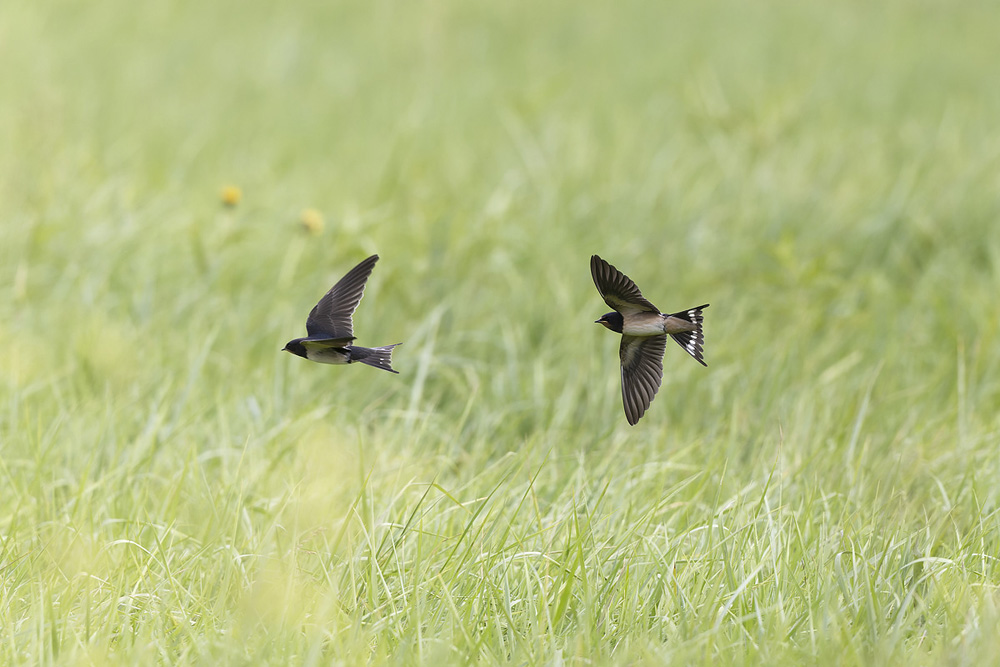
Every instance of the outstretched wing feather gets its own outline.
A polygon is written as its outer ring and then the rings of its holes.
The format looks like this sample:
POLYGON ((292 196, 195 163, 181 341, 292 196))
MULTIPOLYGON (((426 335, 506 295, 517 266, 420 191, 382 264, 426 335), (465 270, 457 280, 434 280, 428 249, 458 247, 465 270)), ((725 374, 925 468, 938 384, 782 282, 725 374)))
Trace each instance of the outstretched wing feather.
POLYGON ((602 297, 609 306, 623 315, 645 312, 660 313, 659 309, 642 296, 641 292, 634 282, 615 267, 596 255, 591 257, 591 267, 592 277, 597 288, 602 297))
POLYGON ((659 389, 662 378, 662 361, 665 350, 666 335, 642 337, 623 335, 620 348, 621 371, 623 404, 629 424, 635 425, 648 408, 659 389))
POLYGON ((372 255, 353 268, 325 294, 311 311, 307 320, 306 326, 309 337, 319 337, 326 336, 332 339, 347 339, 348 342, 354 339, 352 317, 364 293, 366 284, 375 264, 379 259, 378 255, 372 255))

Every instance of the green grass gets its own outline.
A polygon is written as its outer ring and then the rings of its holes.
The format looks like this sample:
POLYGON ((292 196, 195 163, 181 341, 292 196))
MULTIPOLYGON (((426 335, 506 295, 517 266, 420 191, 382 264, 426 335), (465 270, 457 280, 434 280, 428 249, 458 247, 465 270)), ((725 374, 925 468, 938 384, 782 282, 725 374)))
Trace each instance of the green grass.
POLYGON ((7 664, 201 663, 206 664, 988 664, 1000 650, 1000 154, 999 9, 991 2, 656 2, 84 3, 0 3, 0 570, 0 662, 7 664), (589 279, 588 258, 595 251, 624 270, 666 311, 706 303, 706 370, 670 345, 662 391, 641 423, 628 427, 620 403, 616 337, 591 322, 606 310, 589 279), (382 254, 355 320, 360 344, 395 344, 398 377, 366 367, 329 368, 278 352, 328 285, 372 251, 382 254), (307 206, 324 212, 326 231, 311 237, 297 222, 307 206), (223 208, 218 193, 228 183, 244 191, 238 207, 223 208))

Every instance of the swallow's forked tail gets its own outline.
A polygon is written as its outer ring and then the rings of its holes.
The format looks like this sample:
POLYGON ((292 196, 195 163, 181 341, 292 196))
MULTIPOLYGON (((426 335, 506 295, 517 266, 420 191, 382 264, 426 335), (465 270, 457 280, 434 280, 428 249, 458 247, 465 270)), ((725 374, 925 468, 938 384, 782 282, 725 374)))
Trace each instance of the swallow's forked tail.
POLYGON ((703 309, 707 308, 709 304, 671 314, 671 316, 690 322, 696 326, 696 330, 670 335, 674 340, 690 355, 698 362, 707 367, 703 357, 703 346, 704 342, 703 327, 703 309))
POLYGON ((350 346, 350 359, 349 363, 359 362, 394 373, 399 373, 391 367, 391 357, 392 349, 400 344, 395 344, 386 346, 373 348, 367 348, 356 346, 350 346))

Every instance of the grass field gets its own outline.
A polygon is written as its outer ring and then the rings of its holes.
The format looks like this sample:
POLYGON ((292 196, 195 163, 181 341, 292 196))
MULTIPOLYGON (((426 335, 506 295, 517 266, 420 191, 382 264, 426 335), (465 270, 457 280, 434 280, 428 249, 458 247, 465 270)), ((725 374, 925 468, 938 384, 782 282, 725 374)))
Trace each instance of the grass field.
POLYGON ((1000 325, 1000 9, 993 2, 481 2, 2 2, 0 6, 0 601, 0 664, 829 664, 984 665, 1000 653, 1000 325), (643 420, 629 428, 621 407, 616 337, 592 322, 606 310, 588 275, 592 252, 623 268, 664 311, 706 303, 706 370, 670 344, 662 390, 643 420), (279 351, 325 289, 372 252, 382 255, 355 320, 360 345, 396 344, 396 376, 369 368, 320 366, 279 351), (298 222, 305 208, 321 212, 326 226, 309 232, 298 222), (219 201, 227 184, 243 192, 236 207, 219 201))

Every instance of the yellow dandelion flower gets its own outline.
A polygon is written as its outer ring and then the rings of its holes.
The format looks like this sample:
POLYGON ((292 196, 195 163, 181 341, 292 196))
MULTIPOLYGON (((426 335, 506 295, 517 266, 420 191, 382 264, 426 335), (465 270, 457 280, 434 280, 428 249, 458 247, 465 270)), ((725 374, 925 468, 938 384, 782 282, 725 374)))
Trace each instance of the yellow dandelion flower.
POLYGON ((300 215, 300 222, 303 228, 309 233, 313 235, 318 235, 322 233, 324 228, 324 219, 322 213, 316 209, 308 208, 302 211, 300 215))
POLYGON ((232 185, 227 185, 222 188, 220 195, 221 200, 224 205, 230 207, 235 207, 240 201, 242 197, 242 192, 239 187, 232 185))

